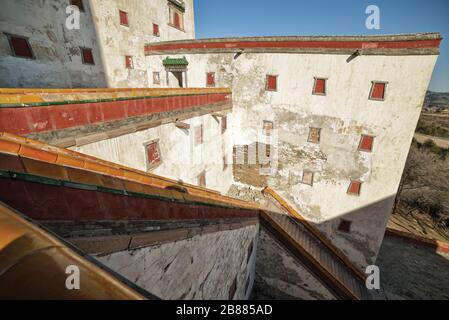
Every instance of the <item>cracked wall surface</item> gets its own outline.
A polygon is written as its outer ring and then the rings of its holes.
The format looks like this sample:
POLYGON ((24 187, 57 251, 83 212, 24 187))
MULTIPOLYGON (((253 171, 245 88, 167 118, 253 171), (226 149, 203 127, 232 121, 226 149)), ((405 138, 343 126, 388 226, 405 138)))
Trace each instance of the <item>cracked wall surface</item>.
POLYGON ((229 296, 229 289, 236 278, 237 280, 237 288, 234 299, 248 299, 250 295, 254 278, 255 258, 257 245, 258 225, 253 225, 243 228, 195 236, 189 239, 128 251, 124 251, 102 256, 97 256, 98 260, 139 286, 161 298, 170 300, 177 299, 193 300, 214 299, 228 300, 229 296), (249 259, 248 254, 251 243, 253 244, 249 259))
MULTIPOLYGON (((273 140, 278 155, 276 171, 269 176, 257 176, 257 170, 242 172, 234 177, 235 183, 248 184, 249 180, 256 181, 259 188, 265 181, 285 198, 309 220, 331 239, 363 270, 365 266, 374 263, 382 241, 385 228, 397 190, 426 91, 437 57, 436 55, 381 55, 359 56, 348 63, 346 54, 242 53, 213 53, 183 54, 189 63, 187 74, 190 87, 206 87, 206 72, 215 72, 216 86, 229 86, 233 92, 233 111, 228 121, 232 131, 232 142, 233 146, 250 145, 261 142, 263 121, 271 121, 274 125, 273 140), (372 81, 388 81, 385 101, 368 100, 372 81), (314 77, 327 78, 327 95, 313 95, 314 77), (375 136, 372 152, 361 152, 358 148, 362 134, 375 136), (351 180, 359 180, 363 182, 360 196, 347 195, 347 191, 351 180), (267 74, 278 75, 277 92, 265 90, 267 74), (308 142, 309 127, 321 128, 321 139, 319 144, 308 142), (340 219, 352 220, 351 233, 345 233, 338 231, 340 219), (302 183, 304 170, 314 171, 313 187, 302 183)), ((166 55, 147 55, 149 70, 160 68, 166 55)))

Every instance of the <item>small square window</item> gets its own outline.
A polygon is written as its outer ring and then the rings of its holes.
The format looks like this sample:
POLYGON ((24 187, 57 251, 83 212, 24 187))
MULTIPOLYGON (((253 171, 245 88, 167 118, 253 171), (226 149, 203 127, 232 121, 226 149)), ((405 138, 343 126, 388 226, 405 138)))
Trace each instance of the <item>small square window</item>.
POLYGON ((224 134, 227 129, 227 116, 223 116, 221 119, 221 133, 224 134))
POLYGON ((269 121, 264 121, 263 124, 263 134, 266 136, 270 136, 272 135, 273 127, 273 122, 269 121))
POLYGON ((317 144, 320 143, 320 137, 321 129, 319 128, 310 128, 309 131, 308 142, 315 143, 317 144))
POLYGON ((313 90, 313 94, 316 95, 326 95, 326 83, 327 79, 323 78, 315 78, 315 81, 313 90))
POLYGON ((313 186, 314 174, 313 172, 304 170, 303 173, 302 179, 302 183, 305 184, 312 186, 313 186))
POLYGON ((229 289, 228 299, 231 300, 233 300, 234 297, 237 289, 237 278, 235 278, 231 285, 231 287, 229 289))
POLYGON ((352 181, 351 181, 347 192, 348 194, 353 195, 359 196, 361 191, 361 187, 362 183, 359 181, 354 181, 356 180, 352 181))
POLYGON ((358 149, 361 151, 368 152, 372 152, 373 147, 374 137, 372 136, 366 135, 362 135, 361 138, 358 149))
POLYGON ((131 56, 125 56, 125 60, 126 68, 129 69, 134 69, 133 57, 131 56))
POLYGON ((92 49, 88 48, 81 48, 82 56, 82 62, 83 64, 87 64, 94 65, 95 64, 93 56, 92 49))
POLYGON ((341 219, 338 228, 338 230, 342 232, 349 233, 351 228, 352 222, 344 219, 341 219))
POLYGON ((154 24, 153 22, 153 36, 155 36, 159 37, 160 35, 159 29, 159 25, 158 24, 154 24))
POLYGON ((201 145, 203 142, 203 126, 201 125, 196 127, 195 128, 195 136, 194 134, 195 140, 195 145, 201 145))
POLYGON ((121 25, 125 26, 129 26, 128 15, 128 13, 124 11, 120 10, 119 9, 120 23, 121 25))
POLYGON ((206 74, 206 83, 207 87, 215 87, 215 73, 211 72, 210 72, 206 74))
POLYGON ((205 188, 206 186, 206 173, 204 170, 198 177, 198 186, 201 187, 205 188))
POLYGON ((7 34, 11 50, 13 55, 17 57, 34 59, 34 56, 31 47, 29 43, 28 38, 18 36, 8 35, 7 34))
POLYGON ((277 91, 277 75, 267 75, 266 78, 266 90, 269 91, 277 91))
POLYGON ((369 98, 371 100, 376 100, 383 101, 385 98, 386 82, 372 82, 372 85, 369 98))
POLYGON ((145 145, 146 151, 147 166, 147 170, 150 170, 155 168, 161 164, 161 154, 159 144, 159 140, 155 140, 145 145))
POLYGON ((153 84, 156 85, 160 85, 160 73, 158 72, 153 72, 153 84))
POLYGON ((71 0, 71 5, 78 7, 78 8, 80 11, 84 11, 84 9, 83 0, 71 0))

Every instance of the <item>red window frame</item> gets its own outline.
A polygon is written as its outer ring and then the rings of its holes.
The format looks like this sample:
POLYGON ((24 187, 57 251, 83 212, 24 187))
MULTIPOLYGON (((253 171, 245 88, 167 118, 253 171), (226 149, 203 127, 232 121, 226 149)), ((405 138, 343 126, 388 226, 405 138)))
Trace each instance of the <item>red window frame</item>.
POLYGON ((119 9, 120 24, 124 26, 129 26, 129 24, 128 13, 126 11, 120 10, 119 9))
POLYGON ((209 72, 207 73, 206 74, 206 86, 209 87, 215 87, 215 73, 213 72, 209 72))
POLYGON ((314 82, 313 93, 315 95, 326 95, 327 91, 327 79, 325 78, 314 78, 314 82))
POLYGON ((155 168, 161 164, 162 163, 161 150, 160 152, 159 140, 155 140, 150 142, 145 145, 145 150, 147 162, 147 170, 150 170, 155 168))
POLYGON ((360 141, 358 149, 359 151, 368 152, 372 152, 374 143, 374 136, 368 135, 362 135, 360 141))
POLYGON ((277 83, 278 75, 266 75, 266 90, 268 91, 272 91, 276 92, 278 89, 277 83))
POLYGON ((84 64, 95 65, 95 63, 92 50, 91 48, 81 48, 82 63, 84 64))
POLYGON ((348 188, 347 193, 350 195, 360 196, 361 192, 362 182, 358 180, 351 180, 350 184, 348 188))
POLYGON ((125 56, 125 64, 127 69, 134 69, 134 67, 133 56, 125 56))
POLYGON ((35 57, 28 38, 26 37, 19 36, 13 35, 7 35, 10 46, 11 51, 13 56, 21 58, 34 59, 35 59, 35 57))
POLYGON ((84 8, 83 0, 71 0, 71 5, 74 6, 78 7, 79 10, 84 12, 85 11, 84 8))
POLYGON ((387 82, 376 81, 372 81, 372 84, 369 97, 370 100, 380 101, 384 101, 385 99, 385 95, 387 86, 387 82))
POLYGON ((160 36, 159 25, 154 23, 153 24, 153 36, 157 36, 158 37, 160 36))
POLYGON ((207 186, 206 183, 206 172, 204 171, 199 175, 198 176, 198 186, 204 188, 207 186))

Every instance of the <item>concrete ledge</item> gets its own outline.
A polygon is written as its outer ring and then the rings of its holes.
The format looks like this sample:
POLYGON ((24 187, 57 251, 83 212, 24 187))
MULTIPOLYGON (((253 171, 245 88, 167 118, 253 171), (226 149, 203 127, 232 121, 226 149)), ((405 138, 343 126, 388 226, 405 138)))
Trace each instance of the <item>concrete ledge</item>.
POLYGON ((66 239, 71 243, 79 248, 89 254, 99 254, 103 255, 121 251, 128 250, 174 242, 202 235, 226 231, 234 230, 247 227, 258 223, 258 218, 251 219, 242 219, 238 222, 223 222, 201 226, 193 227, 189 227, 188 222, 186 227, 172 229, 151 231, 149 232, 131 235, 122 235, 83 237, 75 237, 66 239))
POLYGON ((390 228, 386 228, 386 235, 392 236, 401 239, 410 243, 415 244, 426 247, 439 253, 449 254, 449 243, 441 241, 429 239, 421 237, 405 232, 397 230, 390 228))

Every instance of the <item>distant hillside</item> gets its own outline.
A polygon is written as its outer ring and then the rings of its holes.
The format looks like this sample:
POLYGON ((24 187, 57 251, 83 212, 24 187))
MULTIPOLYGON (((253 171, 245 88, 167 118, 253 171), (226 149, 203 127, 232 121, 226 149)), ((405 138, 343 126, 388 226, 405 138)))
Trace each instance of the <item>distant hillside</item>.
POLYGON ((449 93, 444 93, 428 91, 426 95, 424 106, 425 107, 449 108, 449 93))

